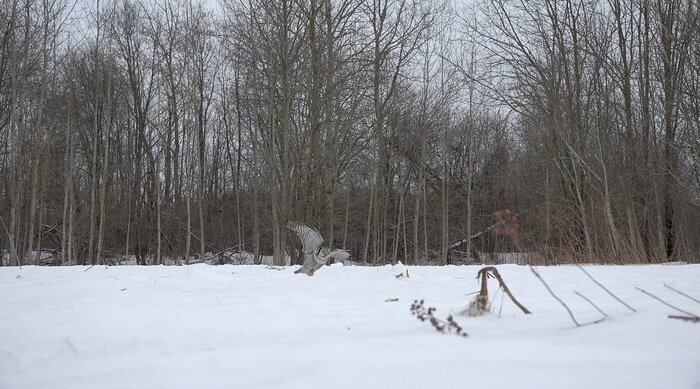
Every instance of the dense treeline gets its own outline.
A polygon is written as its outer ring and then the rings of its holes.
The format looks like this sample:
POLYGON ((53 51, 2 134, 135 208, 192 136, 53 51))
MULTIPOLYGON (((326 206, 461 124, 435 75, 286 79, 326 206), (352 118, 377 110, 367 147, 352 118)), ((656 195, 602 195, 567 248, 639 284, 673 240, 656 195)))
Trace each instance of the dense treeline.
POLYGON ((402 259, 411 263, 447 263, 486 252, 527 251, 546 261, 654 262, 675 259, 697 261, 700 251, 700 12, 693 0, 481 0, 467 6, 446 1, 390 0, 223 0, 215 5, 188 0, 98 1, 84 8, 70 0, 0 0, 0 248, 11 266, 31 262, 38 248, 54 250, 64 264, 102 263, 118 255, 136 255, 139 263, 187 262, 206 253, 227 250, 272 255, 278 265, 298 242, 284 224, 293 219, 317 227, 330 245, 348 248, 356 260, 379 264, 402 259), (517 213, 520 227, 517 239, 480 232, 493 224, 495 211, 508 208, 517 213))

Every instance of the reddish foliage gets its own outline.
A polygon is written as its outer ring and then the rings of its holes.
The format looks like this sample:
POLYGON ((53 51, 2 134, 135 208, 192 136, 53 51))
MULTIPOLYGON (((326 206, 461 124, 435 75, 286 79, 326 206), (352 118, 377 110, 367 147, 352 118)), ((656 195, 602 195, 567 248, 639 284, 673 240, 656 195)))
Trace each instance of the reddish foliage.
POLYGON ((502 209, 504 210, 499 210, 494 213, 495 224, 491 232, 496 236, 503 235, 508 236, 512 238, 516 236, 520 223, 518 216, 508 209, 502 209))

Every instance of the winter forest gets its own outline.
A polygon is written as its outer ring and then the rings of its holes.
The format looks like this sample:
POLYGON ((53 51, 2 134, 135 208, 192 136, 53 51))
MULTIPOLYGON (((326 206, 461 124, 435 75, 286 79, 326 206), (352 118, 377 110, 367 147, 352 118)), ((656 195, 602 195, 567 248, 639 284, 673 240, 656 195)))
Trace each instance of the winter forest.
POLYGON ((251 388, 292 389, 329 388, 650 389, 699 389, 700 377, 700 14, 699 0, 0 0, 0 389, 251 388))
POLYGON ((578 262, 623 263, 697 262, 700 255, 700 9, 694 0, 433 0, 222 0, 214 3, 191 0, 0 0, 0 243, 5 265, 41 264, 40 252, 52 253, 51 264, 116 264, 121 257, 135 256, 138 264, 190 263, 216 252, 253 252, 256 264, 263 255, 273 255, 273 265, 285 265, 287 252, 297 264, 298 239, 285 225, 295 219, 317 228, 331 247, 346 248, 359 263, 449 264, 482 261, 495 253, 528 252, 528 262, 542 264, 578 262), (489 229, 506 213, 511 229, 499 234, 489 229))

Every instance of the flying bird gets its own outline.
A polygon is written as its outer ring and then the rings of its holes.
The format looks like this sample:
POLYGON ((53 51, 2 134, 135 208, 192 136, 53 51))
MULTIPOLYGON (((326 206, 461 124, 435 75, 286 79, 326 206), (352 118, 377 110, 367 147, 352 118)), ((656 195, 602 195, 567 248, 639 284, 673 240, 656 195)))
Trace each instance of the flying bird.
POLYGON ((297 233, 302 243, 302 249, 304 260, 302 267, 295 271, 295 274, 304 273, 311 276, 331 259, 338 261, 343 261, 351 256, 347 251, 338 249, 332 250, 330 248, 321 246, 324 241, 320 233, 315 229, 298 222, 291 221, 287 223, 287 227, 297 233))

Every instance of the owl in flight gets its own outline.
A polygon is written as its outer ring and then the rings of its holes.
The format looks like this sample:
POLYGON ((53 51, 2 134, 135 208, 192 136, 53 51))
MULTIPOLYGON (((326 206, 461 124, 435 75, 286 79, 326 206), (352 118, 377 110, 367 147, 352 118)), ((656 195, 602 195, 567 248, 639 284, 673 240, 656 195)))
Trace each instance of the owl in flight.
POLYGON ((302 243, 302 248, 304 259, 302 267, 295 271, 295 273, 304 273, 311 276, 331 259, 338 261, 343 261, 351 257, 347 251, 338 249, 332 250, 330 248, 321 246, 324 241, 318 230, 307 226, 298 222, 291 221, 287 223, 287 227, 297 233, 302 243))

